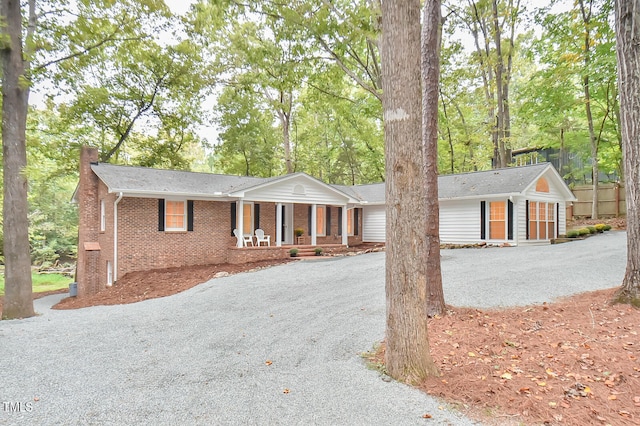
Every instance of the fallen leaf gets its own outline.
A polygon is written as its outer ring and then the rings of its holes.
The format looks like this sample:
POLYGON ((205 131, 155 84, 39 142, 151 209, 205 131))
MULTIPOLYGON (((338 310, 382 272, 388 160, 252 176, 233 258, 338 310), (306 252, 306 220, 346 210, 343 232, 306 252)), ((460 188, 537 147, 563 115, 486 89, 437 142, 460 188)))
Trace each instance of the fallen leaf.
POLYGON ((556 377, 559 375, 551 370, 552 369, 547 368, 546 370, 546 374, 550 377, 556 377))
POLYGON ((284 394, 289 394, 290 392, 291 391, 287 388, 286 387, 283 391, 284 394))
POLYGON ((552 401, 548 403, 549 406, 553 408, 555 408, 557 405, 557 403, 552 401))
POLYGON ((268 366, 272 365, 272 361, 271 360, 267 360, 266 359, 265 364, 268 366))
POLYGON ((519 389, 519 393, 521 393, 530 394, 531 392, 530 393, 530 388, 528 387, 524 387, 519 389))
POLYGON ((542 381, 537 382, 537 385, 543 387, 547 386, 546 385, 546 382, 542 381))
POLYGON ((512 375, 509 373, 503 373, 500 377, 503 379, 507 380, 511 380, 512 379, 512 375))
POLYGON ((469 352, 468 355, 470 357, 476 357, 476 354, 473 352, 469 352))
POLYGON ((427 419, 428 419, 432 418, 432 415, 431 415, 427 413, 426 413, 421 417, 427 419))
POLYGON ((39 401, 39 397, 35 396, 37 397, 35 397, 32 399, 36 402, 39 401))
POLYGON ((616 400, 617 398, 617 396, 615 395, 609 395, 608 398, 610 400, 616 400))

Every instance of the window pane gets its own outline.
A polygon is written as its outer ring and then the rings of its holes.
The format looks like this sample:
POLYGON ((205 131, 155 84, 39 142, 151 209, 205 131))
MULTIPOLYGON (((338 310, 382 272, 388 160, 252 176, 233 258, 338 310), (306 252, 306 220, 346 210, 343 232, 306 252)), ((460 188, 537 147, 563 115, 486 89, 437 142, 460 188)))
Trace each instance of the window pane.
POLYGON ((505 202, 490 202, 490 239, 505 239, 505 202))
POLYGON ((490 223, 490 238, 493 239, 505 239, 505 226, 504 221, 493 221, 491 222, 490 223))
POLYGON ((316 212, 316 226, 317 224, 316 233, 318 235, 325 235, 325 211, 324 206, 318 206, 316 212))
POLYGON ((165 206, 166 213, 165 214, 165 221, 167 229, 185 229, 185 205, 183 201, 166 201, 165 206))
POLYGON ((542 221, 546 221, 547 205, 546 203, 539 203, 539 220, 542 221))
POLYGON ((537 228, 537 222, 533 221, 532 220, 529 224, 529 239, 532 240, 538 239, 537 228))
POLYGON ((555 237, 555 222, 548 222, 548 232, 547 234, 550 239, 555 237))
POLYGON ((536 186, 536 191, 539 192, 549 192, 549 186, 547 180, 543 177, 542 177, 537 181, 536 186))
POLYGON ((539 203, 534 202, 530 202, 529 205, 529 219, 533 221, 536 221, 537 219, 537 204, 539 203))
POLYGON ((505 218, 505 203, 503 202, 490 202, 490 220, 502 220, 502 222, 505 218))
POLYGON ((539 232, 538 239, 546 239, 546 223, 544 222, 539 222, 539 232))
POLYGON ((252 204, 243 204, 243 233, 249 235, 253 233, 252 224, 253 224, 252 211, 252 204))
POLYGON ((551 203, 550 203, 548 205, 548 219, 549 221, 553 221, 555 217, 555 204, 551 203))

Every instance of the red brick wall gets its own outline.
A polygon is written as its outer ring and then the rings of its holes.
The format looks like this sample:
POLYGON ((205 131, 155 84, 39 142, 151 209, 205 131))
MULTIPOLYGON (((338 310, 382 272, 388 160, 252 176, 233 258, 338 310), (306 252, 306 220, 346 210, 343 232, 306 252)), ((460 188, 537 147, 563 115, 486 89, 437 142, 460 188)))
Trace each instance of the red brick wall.
MULTIPOLYGON (((229 262, 229 249, 236 246, 236 238, 231 235, 231 202, 194 201, 194 231, 172 232, 158 231, 158 199, 136 198, 124 197, 118 205, 118 277, 122 277, 127 272, 192 265, 223 263, 229 262)), ((272 245, 275 245, 275 203, 260 203, 260 226, 267 235, 271 235, 272 245)), ((245 261, 258 260, 265 257, 251 259, 245 261)))
POLYGON ((99 224, 98 177, 91 171, 91 163, 98 161, 98 152, 97 148, 81 147, 79 173, 80 177, 77 195, 79 206, 78 253, 77 269, 78 297, 94 294, 101 290, 98 267, 100 263, 101 250, 85 250, 85 243, 98 243, 99 224))
POLYGON ((256 261, 265 260, 282 259, 290 257, 288 247, 275 248, 272 246, 271 248, 267 248, 263 245, 262 247, 236 248, 230 248, 229 250, 228 263, 235 264, 239 264, 256 261))
MULTIPOLYGON (((97 271, 99 281, 102 289, 107 285, 107 262, 111 262, 112 269, 114 266, 114 223, 113 219, 114 203, 118 194, 108 194, 108 188, 101 180, 98 185, 98 201, 104 201, 105 207, 106 222, 104 231, 99 231, 98 235, 98 239, 101 249, 101 258, 97 267, 97 271)), ((99 228, 101 219, 100 216, 100 205, 99 203, 96 220, 99 228)))
POLYGON ((259 224, 260 228, 264 230, 265 235, 270 235, 271 243, 273 245, 275 245, 276 239, 276 203, 267 203, 259 202, 260 208, 260 217, 259 224))
POLYGON ((235 244, 236 238, 231 236, 230 223, 230 202, 194 201, 194 231, 168 232, 158 230, 158 199, 124 197, 118 206, 118 278, 129 272, 192 265, 223 263, 227 261, 227 249, 235 244))

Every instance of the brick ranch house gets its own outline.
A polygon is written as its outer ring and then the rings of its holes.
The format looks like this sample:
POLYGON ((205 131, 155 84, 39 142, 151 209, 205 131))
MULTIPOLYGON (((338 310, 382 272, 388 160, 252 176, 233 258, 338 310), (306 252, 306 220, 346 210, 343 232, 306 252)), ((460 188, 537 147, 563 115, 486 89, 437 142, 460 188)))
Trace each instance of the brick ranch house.
MULTIPOLYGON (((73 198, 79 205, 79 230, 77 276, 79 296, 96 293, 127 273, 170 267, 223 263, 241 263, 258 260, 285 258, 292 245, 301 244, 324 247, 357 245, 363 242, 385 242, 385 183, 353 186, 329 185, 303 173, 267 178, 222 175, 115 165, 98 162, 98 150, 83 146, 80 156, 80 180, 73 198), (251 236, 258 227, 271 237, 271 247, 245 247, 232 231, 236 228, 240 235, 251 236), (303 240, 299 242, 294 233, 296 227, 304 230, 303 240)), ((439 177, 440 235, 442 243, 508 243, 512 244, 545 243, 566 232, 565 207, 575 197, 552 166, 547 163, 537 165, 439 177)))

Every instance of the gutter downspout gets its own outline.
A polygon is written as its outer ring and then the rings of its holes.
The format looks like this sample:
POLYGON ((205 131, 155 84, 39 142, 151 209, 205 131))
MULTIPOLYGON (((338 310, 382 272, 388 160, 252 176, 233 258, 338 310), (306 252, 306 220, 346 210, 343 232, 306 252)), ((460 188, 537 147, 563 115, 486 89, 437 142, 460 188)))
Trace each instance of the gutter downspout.
POLYGON ((114 284, 117 280, 118 262, 118 208, 117 210, 118 204, 123 197, 123 193, 119 192, 117 199, 114 202, 114 247, 113 270, 113 280, 114 284))

